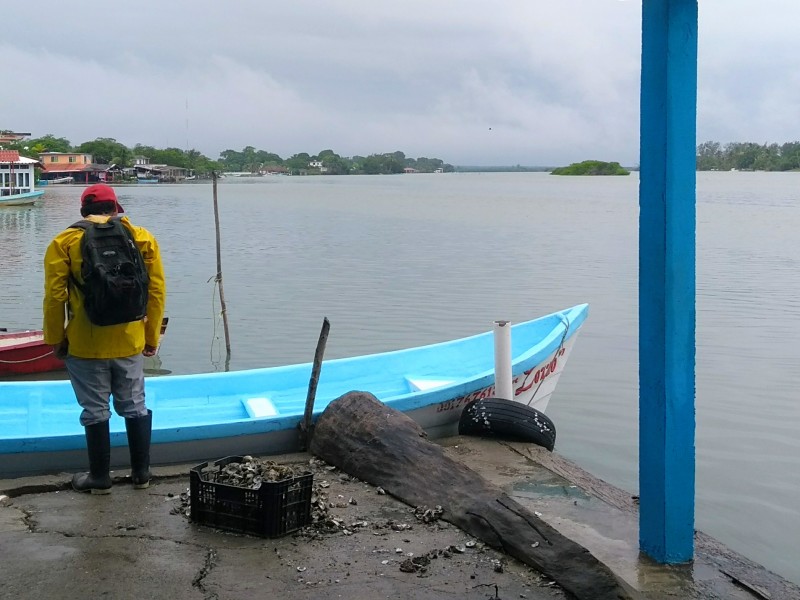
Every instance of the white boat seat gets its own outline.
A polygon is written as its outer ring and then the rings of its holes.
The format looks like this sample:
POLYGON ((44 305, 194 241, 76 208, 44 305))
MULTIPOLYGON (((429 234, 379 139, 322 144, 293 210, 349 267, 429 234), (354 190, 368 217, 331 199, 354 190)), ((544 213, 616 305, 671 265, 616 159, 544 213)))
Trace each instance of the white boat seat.
POLYGON ((450 379, 429 377, 412 377, 406 376, 405 378, 412 392, 413 391, 424 391, 447 385, 454 383, 454 380, 450 379))
POLYGON ((273 417, 279 414, 272 401, 264 397, 255 397, 241 400, 250 418, 258 418, 273 417))

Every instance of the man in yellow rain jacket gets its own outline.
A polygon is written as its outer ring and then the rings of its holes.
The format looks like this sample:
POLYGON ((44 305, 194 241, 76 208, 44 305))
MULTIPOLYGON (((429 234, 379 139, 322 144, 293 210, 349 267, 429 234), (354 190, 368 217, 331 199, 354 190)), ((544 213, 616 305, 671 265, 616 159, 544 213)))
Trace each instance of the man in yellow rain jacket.
MULTIPOLYGON (((108 494, 111 489, 109 420, 111 416, 109 400, 113 397, 113 409, 125 419, 134 488, 148 488, 150 477, 150 449, 152 413, 145 405, 143 356, 154 356, 158 347, 166 294, 163 268, 158 244, 154 236, 144 228, 133 225, 127 217, 122 217, 121 222, 131 233, 135 244, 141 253, 149 277, 146 317, 136 321, 104 326, 92 324, 84 306, 84 297, 75 282, 84 283, 81 274, 83 228, 71 227, 56 235, 47 248, 44 259, 45 289, 43 305, 44 341, 52 347, 57 356, 64 358, 77 401, 83 409, 79 420, 85 429, 90 468, 88 473, 80 473, 73 476, 72 487, 79 491, 89 491, 94 494, 108 494)), ((117 199, 114 189, 104 183, 86 187, 81 196, 81 216, 93 223, 102 223, 124 211, 117 199)))

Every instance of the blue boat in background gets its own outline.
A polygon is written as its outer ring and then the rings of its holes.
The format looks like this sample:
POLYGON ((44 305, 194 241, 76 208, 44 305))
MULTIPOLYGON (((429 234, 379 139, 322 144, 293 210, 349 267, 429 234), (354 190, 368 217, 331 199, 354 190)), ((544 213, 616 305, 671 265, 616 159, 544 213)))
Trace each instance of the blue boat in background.
MULTIPOLYGON (((149 378, 146 383, 147 405, 153 412, 151 459, 153 464, 214 460, 224 456, 252 454, 261 455, 295 451, 300 447, 299 423, 303 420, 313 363, 259 369, 149 378)), ((370 392, 387 405, 409 415, 433 437, 456 434, 463 408, 473 401, 494 395, 495 341, 492 331, 479 335, 413 348, 322 362, 316 393, 313 416, 318 416, 330 402, 350 391, 370 392)), ((0 381, 0 478, 79 469, 86 465, 85 436, 78 419, 80 411, 69 381, 0 381)), ((511 326, 511 360, 514 400, 544 413, 588 312, 588 305, 584 304, 511 326)), ((111 421, 112 467, 127 467, 129 461, 124 420, 114 414, 111 421)))

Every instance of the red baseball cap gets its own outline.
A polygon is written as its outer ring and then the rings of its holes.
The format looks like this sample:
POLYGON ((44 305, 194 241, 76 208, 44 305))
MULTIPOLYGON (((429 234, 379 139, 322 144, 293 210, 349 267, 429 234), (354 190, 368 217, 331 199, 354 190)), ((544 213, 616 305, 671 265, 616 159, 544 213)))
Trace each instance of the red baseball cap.
POLYGON ((95 184, 88 187, 82 192, 81 199, 81 204, 82 208, 91 204, 102 203, 115 203, 117 213, 124 213, 124 209, 119 203, 115 192, 113 188, 105 184, 95 184))

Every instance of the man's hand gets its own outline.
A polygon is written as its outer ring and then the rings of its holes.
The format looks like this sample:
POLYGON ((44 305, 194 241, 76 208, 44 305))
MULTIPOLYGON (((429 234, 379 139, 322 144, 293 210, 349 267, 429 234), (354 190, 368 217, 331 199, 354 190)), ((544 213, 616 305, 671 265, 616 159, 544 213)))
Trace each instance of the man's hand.
POLYGON ((67 357, 68 353, 68 343, 66 339, 59 343, 60 344, 52 345, 51 347, 53 354, 57 359, 63 360, 67 357))
POLYGON ((145 345, 145 347, 143 351, 142 352, 143 356, 147 357, 151 357, 155 355, 157 351, 157 348, 149 345, 145 345))

